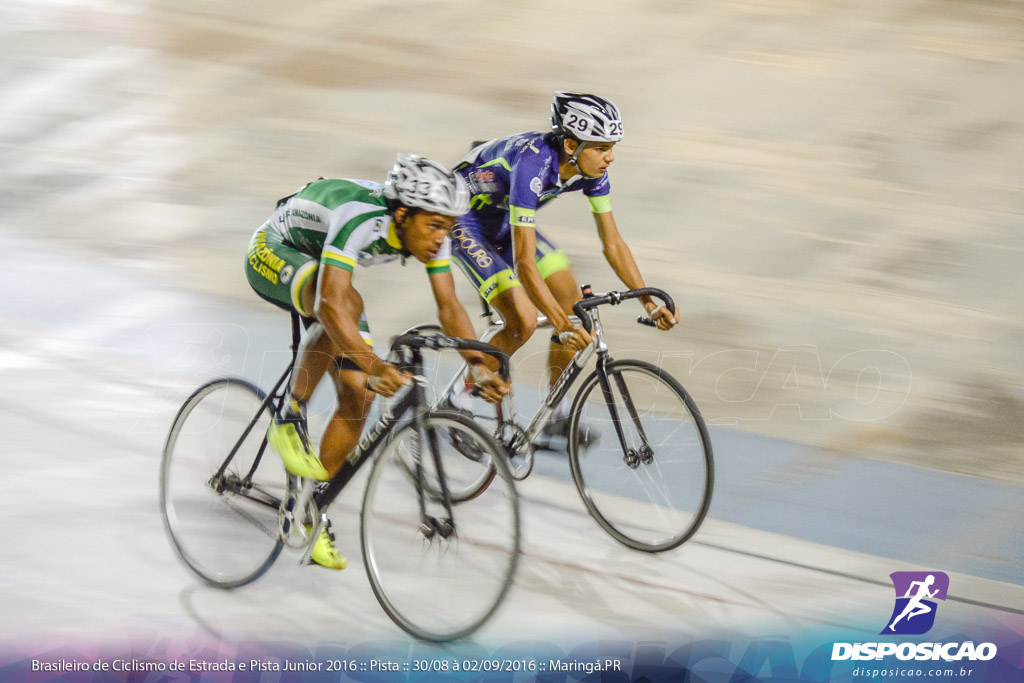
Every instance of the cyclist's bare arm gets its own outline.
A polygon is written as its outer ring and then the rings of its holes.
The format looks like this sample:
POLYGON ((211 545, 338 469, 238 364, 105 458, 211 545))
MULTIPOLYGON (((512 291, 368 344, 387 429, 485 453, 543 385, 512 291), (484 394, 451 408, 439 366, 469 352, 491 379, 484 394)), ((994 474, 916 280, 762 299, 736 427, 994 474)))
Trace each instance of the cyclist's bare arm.
POLYGON ((514 264, 516 274, 529 298, 534 304, 550 321, 558 334, 566 337, 563 342, 579 350, 586 347, 592 340, 587 332, 581 328, 575 328, 544 281, 535 262, 536 254, 536 234, 533 227, 513 226, 514 264), (572 339, 567 338, 571 331, 572 339))
MULTIPOLYGON (((612 211, 593 214, 599 236, 602 242, 604 255, 607 261, 621 281, 630 289, 638 289, 646 286, 630 249, 620 235, 612 211)), ((660 307, 649 297, 641 297, 641 302, 658 327, 663 330, 669 329, 675 325, 678 319, 678 310, 668 312, 664 307, 660 307)))
POLYGON ((361 297, 352 285, 352 271, 329 265, 324 265, 321 272, 314 313, 337 348, 367 373, 376 378, 373 385, 374 391, 386 396, 392 395, 402 386, 409 382, 408 377, 376 355, 359 334, 358 321, 362 311, 361 297))
MULTIPOLYGON (((457 298, 453 274, 449 271, 428 275, 438 309, 438 317, 443 333, 449 336, 474 339, 476 335, 469 316, 457 298)), ((508 384, 496 373, 489 368, 487 363, 488 357, 480 352, 471 350, 460 350, 461 354, 474 370, 474 378, 480 391, 481 397, 491 402, 497 402, 509 392, 508 384)))

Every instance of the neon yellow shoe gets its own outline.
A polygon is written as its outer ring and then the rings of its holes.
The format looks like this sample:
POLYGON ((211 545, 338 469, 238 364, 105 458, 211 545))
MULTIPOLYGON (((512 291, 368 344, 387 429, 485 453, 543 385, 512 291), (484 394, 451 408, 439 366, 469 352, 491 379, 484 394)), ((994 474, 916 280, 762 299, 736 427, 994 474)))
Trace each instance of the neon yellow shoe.
POLYGON ((272 420, 267 432, 268 441, 278 453, 289 472, 301 477, 322 481, 329 479, 329 475, 311 446, 304 418, 279 418, 275 416, 272 420))
MULTIPOLYGON (((347 560, 337 549, 334 543, 334 535, 330 531, 330 523, 328 520, 315 543, 313 549, 311 556, 312 561, 324 567, 337 570, 342 570, 346 568, 347 564, 347 560)), ((306 525, 307 532, 312 530, 311 525, 306 525)))

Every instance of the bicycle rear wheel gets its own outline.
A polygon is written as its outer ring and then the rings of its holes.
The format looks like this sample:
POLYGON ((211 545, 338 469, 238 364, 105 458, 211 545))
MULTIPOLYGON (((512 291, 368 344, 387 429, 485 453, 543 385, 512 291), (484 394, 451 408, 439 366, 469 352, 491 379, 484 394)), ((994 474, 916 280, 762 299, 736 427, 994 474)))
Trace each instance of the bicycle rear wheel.
POLYGON ((265 434, 270 418, 269 410, 264 411, 226 465, 229 454, 255 416, 266 394, 256 386, 240 379, 221 378, 203 385, 185 401, 171 427, 164 450, 160 483, 161 504, 166 528, 176 550, 188 567, 210 584, 225 588, 241 586, 261 576, 276 559, 282 548, 279 532, 279 508, 288 486, 288 478, 279 458, 266 446, 265 434))
POLYGON ((500 447, 476 424, 460 414, 428 414, 422 433, 411 423, 398 430, 378 456, 369 477, 362 507, 361 533, 364 562, 373 591, 387 614, 398 626, 417 638, 434 642, 463 638, 476 630, 493 615, 510 588, 519 553, 520 525, 518 498, 500 447), (463 502, 452 502, 450 535, 424 529, 420 508, 420 491, 429 517, 442 523, 449 515, 442 496, 442 479, 430 452, 438 452, 446 486, 450 477, 456 486, 463 477, 475 479, 479 472, 466 470, 468 463, 479 469, 494 467, 497 473, 491 485, 477 497, 463 502), (452 447, 452 434, 480 449, 487 456, 480 462, 469 461, 452 447), (414 465, 419 458, 421 470, 414 465))
POLYGON ((713 453, 707 429, 694 400, 674 378, 653 364, 624 359, 607 363, 610 394, 602 388, 598 370, 585 380, 573 404, 569 428, 570 440, 568 449, 574 482, 589 512, 612 537, 629 547, 646 552, 660 552, 678 547, 695 533, 709 509, 713 485, 713 453), (580 445, 581 429, 591 437, 589 446, 580 445))

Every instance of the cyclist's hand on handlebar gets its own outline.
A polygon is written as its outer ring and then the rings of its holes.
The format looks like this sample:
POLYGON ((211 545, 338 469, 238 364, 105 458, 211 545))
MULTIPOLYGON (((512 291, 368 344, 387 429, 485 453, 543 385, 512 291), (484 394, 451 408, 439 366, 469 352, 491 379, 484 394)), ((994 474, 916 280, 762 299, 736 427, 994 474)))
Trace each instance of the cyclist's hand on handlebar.
POLYGON ((675 309, 674 313, 670 313, 668 309, 663 305, 647 312, 659 330, 669 330, 677 324, 679 316, 678 308, 675 309))
POLYGON ((593 341, 591 336, 581 325, 574 328, 570 328, 558 331, 558 338, 560 343, 577 351, 581 351, 587 347, 593 341))
POLYGON ((510 390, 510 385, 498 374, 492 371, 482 364, 472 364, 470 368, 469 377, 477 389, 480 397, 491 403, 499 403, 510 390))
POLYGON ((385 397, 393 396, 403 386, 407 385, 411 380, 411 375, 388 363, 381 362, 374 365, 373 370, 368 379, 367 386, 373 391, 385 397))

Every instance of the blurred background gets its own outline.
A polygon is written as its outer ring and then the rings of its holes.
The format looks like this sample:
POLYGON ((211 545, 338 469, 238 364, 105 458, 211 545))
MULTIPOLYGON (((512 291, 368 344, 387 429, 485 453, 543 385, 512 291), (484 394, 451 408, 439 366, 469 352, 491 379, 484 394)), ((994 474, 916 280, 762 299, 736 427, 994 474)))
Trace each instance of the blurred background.
MULTIPOLYGON (((289 582, 271 579, 230 595, 204 588, 174 559, 157 507, 158 461, 167 429, 184 396, 212 375, 241 374, 266 385, 287 363, 287 317, 252 294, 242 272, 247 243, 280 198, 319 176, 382 180, 400 150, 454 164, 475 140, 546 128, 554 89, 594 91, 617 102, 627 130, 610 171, 615 216, 648 284, 673 294, 683 322, 667 335, 635 325, 636 304, 602 315, 614 352, 664 364, 692 392, 712 428, 718 478, 709 519, 696 538, 677 553, 652 558, 624 552, 589 520, 568 484, 535 476, 522 485, 528 542, 514 595, 493 632, 542 637, 589 633, 664 638, 686 632, 787 633, 865 613, 866 633, 876 633, 893 604, 888 572, 922 568, 950 571, 965 619, 992 605, 1001 617, 1024 614, 1020 515, 1024 494, 1024 7, 1019 0, 908 0, 530 1, 400 0, 269 2, 263 0, 0 0, 0 367, 4 524, 0 582, 11 618, 0 631, 6 639, 156 630, 316 638, 361 624, 355 637, 394 637, 358 569, 330 576, 280 562, 289 582), (335 598, 329 619, 298 619, 297 609, 318 610, 321 594, 335 598)), ((378 341, 434 316, 420 266, 360 269, 355 277, 378 341)), ((579 279, 600 291, 622 288, 603 259, 586 200, 574 194, 544 207, 538 226, 568 253, 579 279)), ((520 397, 544 385, 545 338, 540 334, 514 358, 520 397)), ((333 516, 344 551, 357 563, 355 494, 333 516)), ((475 291, 456 273, 460 299, 475 312, 475 291)), ((564 457, 545 455, 565 478, 564 457)))
MULTIPOLYGON (((710 422, 857 455, 889 459, 1019 483, 1024 479, 1024 268, 1024 10, 1018 1, 734 0, 719 2, 441 2, 435 0, 289 3, 238 1, 8 0, 0 4, 2 96, 0 100, 0 239, 7 243, 8 299, 39 296, 26 315, 60 328, 62 287, 79 287, 88 274, 109 269, 164 292, 191 290, 241 308, 269 309, 249 291, 241 270, 246 243, 280 198, 320 175, 382 180, 397 151, 415 152, 453 164, 473 140, 547 127, 548 103, 555 88, 594 91, 617 101, 628 131, 611 170, 615 215, 648 283, 670 291, 681 309, 682 325, 664 336, 631 324, 639 308, 608 317, 615 348, 654 355, 685 382, 710 422), (84 275, 42 277, 27 254, 49 261, 56 252, 87 266, 84 275)), ((603 291, 621 287, 603 259, 584 199, 570 195, 544 209, 538 225, 569 253, 581 281, 603 291)), ((362 269, 357 277, 377 337, 383 339, 429 314, 427 299, 393 293, 421 285, 419 268, 362 269)), ((119 311, 124 292, 99 290, 100 315, 124 329, 161 323, 159 302, 119 311)), ((518 377, 539 383, 544 344, 536 342, 517 358, 518 377)), ((97 338, 66 344, 71 353, 104 350, 97 338)), ((475 310, 473 291, 457 276, 466 307, 475 310)))

